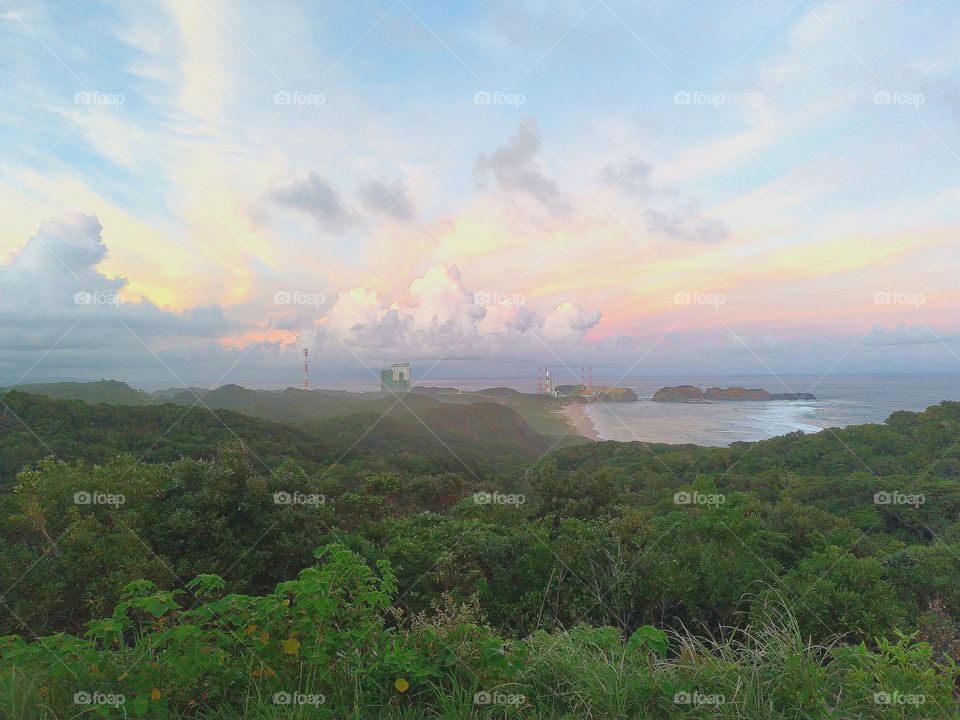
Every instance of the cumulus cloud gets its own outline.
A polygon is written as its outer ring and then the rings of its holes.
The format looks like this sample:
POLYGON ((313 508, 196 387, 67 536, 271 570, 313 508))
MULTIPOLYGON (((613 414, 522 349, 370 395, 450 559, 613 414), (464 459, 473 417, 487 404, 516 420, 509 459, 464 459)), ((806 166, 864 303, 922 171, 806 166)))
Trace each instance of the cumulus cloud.
POLYGON ((0 324, 3 340, 0 350, 0 376, 18 376, 38 357, 57 364, 57 369, 47 371, 58 374, 97 372, 108 368, 141 363, 151 343, 173 337, 185 347, 197 342, 207 342, 239 325, 228 322, 219 306, 193 307, 180 312, 167 311, 128 291, 125 278, 105 276, 97 267, 107 256, 108 250, 102 239, 102 227, 96 216, 71 213, 46 221, 8 264, 0 267, 0 324))
POLYGON ((565 301, 556 306, 553 312, 546 317, 543 328, 543 333, 547 338, 560 340, 580 337, 587 331, 596 326, 599 322, 601 315, 599 310, 589 311, 577 304, 569 301, 565 301))
POLYGON ((332 350, 346 347, 358 357, 382 357, 387 353, 409 358, 436 357, 452 354, 479 359, 512 358, 542 354, 546 343, 579 343, 589 329, 596 326, 600 318, 599 310, 590 311, 572 302, 562 302, 544 315, 527 306, 524 298, 491 298, 492 302, 483 305, 479 300, 488 294, 472 292, 465 284, 457 266, 439 264, 428 268, 422 276, 413 280, 405 291, 389 303, 379 292, 369 288, 355 288, 341 293, 330 312, 317 325, 317 343, 332 350))
POLYGON ((542 147, 538 122, 533 118, 526 118, 521 123, 515 135, 504 145, 489 154, 480 154, 475 163, 475 176, 479 185, 491 178, 498 188, 507 192, 518 192, 533 198, 553 214, 566 214, 569 210, 569 202, 557 184, 543 173, 536 161, 542 147))
POLYGON ((355 223, 356 219, 354 215, 345 204, 339 193, 326 178, 317 173, 311 173, 306 177, 274 188, 270 194, 272 199, 278 203, 306 212, 314 218, 322 228, 329 232, 341 232, 355 223))

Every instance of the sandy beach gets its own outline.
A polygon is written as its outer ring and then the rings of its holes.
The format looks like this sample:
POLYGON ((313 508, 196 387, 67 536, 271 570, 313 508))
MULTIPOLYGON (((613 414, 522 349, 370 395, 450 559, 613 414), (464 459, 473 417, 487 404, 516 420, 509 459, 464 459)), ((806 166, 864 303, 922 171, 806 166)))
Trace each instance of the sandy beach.
POLYGON ((586 411, 586 405, 578 402, 570 402, 565 405, 561 411, 568 423, 573 427, 576 434, 591 440, 598 440, 599 436, 596 431, 590 417, 586 411))

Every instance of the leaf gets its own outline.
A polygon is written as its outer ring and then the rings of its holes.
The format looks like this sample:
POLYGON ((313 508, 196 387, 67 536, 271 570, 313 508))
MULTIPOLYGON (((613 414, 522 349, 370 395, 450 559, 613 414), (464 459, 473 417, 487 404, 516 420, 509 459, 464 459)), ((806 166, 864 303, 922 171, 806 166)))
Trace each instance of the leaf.
POLYGON ((300 641, 292 637, 282 641, 281 646, 283 652, 289 655, 297 655, 301 644, 300 641))
POLYGON ((651 651, 662 657, 666 655, 668 644, 666 633, 650 625, 644 625, 637 629, 631 636, 628 642, 628 649, 631 651, 636 651, 645 646, 651 651))
POLYGON ((400 693, 404 693, 409 689, 410 685, 408 681, 404 678, 398 678, 395 683, 395 687, 400 693))
POLYGON ((142 717, 147 712, 149 705, 149 700, 143 696, 138 696, 133 699, 131 706, 134 714, 138 717, 142 717))

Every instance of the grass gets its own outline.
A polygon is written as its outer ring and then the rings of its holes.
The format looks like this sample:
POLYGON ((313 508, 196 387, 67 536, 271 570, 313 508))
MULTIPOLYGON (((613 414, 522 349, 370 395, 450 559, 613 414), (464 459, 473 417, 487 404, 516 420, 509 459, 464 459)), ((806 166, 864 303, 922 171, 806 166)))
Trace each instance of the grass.
MULTIPOLYGON (((323 705, 276 705, 271 691, 258 682, 250 682, 245 695, 229 706, 199 708, 171 716, 179 720, 306 720, 310 718, 341 718, 345 720, 466 720, 470 718, 536 718, 542 720, 673 720, 697 718, 728 720, 787 720, 919 718, 958 718, 951 678, 913 661, 921 658, 906 639, 873 653, 840 644, 811 644, 804 641, 792 614, 782 607, 773 607, 751 628, 729 629, 727 638, 704 638, 685 631, 670 634, 671 655, 665 657, 631 648, 616 629, 581 626, 559 634, 535 633, 522 644, 527 659, 515 681, 486 691, 515 699, 515 704, 476 704, 477 687, 466 686, 452 674, 448 682, 413 688, 405 695, 386 687, 379 703, 368 688, 331 688, 323 705), (922 696, 923 703, 878 703, 875 694, 884 690, 922 696)), ((0 678, 0 716, 9 720, 62 720, 96 715, 75 706, 45 707, 38 702, 37 679, 28 673, 20 672, 0 678)), ((314 686, 309 670, 294 684, 314 686)))

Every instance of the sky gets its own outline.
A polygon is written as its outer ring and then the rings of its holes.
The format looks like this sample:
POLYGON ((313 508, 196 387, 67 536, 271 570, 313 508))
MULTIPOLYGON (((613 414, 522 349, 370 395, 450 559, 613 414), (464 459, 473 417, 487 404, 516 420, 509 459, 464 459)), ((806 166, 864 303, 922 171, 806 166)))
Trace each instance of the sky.
POLYGON ((545 365, 563 379, 589 364, 604 379, 643 374, 959 372, 960 348, 960 7, 955 2, 785 1, 733 2, 498 0, 483 3, 234 1, 40 2, 1 0, 0 25, 0 384, 109 377, 154 386, 241 384, 280 387, 300 384, 302 347, 310 348, 312 381, 372 377, 384 362, 411 360, 415 378, 533 377, 545 365))

